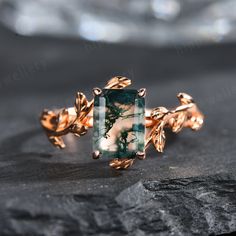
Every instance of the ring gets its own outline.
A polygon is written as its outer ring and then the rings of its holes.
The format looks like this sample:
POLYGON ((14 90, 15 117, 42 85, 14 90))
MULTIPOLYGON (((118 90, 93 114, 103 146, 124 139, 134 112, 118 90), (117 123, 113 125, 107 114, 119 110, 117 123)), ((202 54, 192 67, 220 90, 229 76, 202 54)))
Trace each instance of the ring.
POLYGON ((49 140, 54 146, 61 148, 65 148, 65 144, 62 137, 67 134, 71 133, 79 137, 85 135, 89 128, 93 128, 93 158, 98 160, 101 156, 111 158, 110 166, 116 169, 126 169, 131 166, 136 158, 141 159, 145 159, 145 151, 151 143, 153 144, 158 152, 163 152, 166 140, 165 129, 168 128, 176 134, 185 127, 195 131, 199 130, 203 125, 204 117, 191 96, 185 93, 180 93, 177 95, 180 105, 173 109, 168 109, 164 107, 159 107, 149 110, 145 108, 145 103, 146 89, 142 88, 138 90, 132 89, 123 89, 132 84, 131 80, 125 77, 118 76, 109 80, 104 89, 94 88, 93 93, 94 97, 92 101, 88 101, 85 95, 80 92, 77 93, 74 106, 53 111, 48 110, 44 110, 41 115, 40 120, 41 124, 44 129, 49 140))

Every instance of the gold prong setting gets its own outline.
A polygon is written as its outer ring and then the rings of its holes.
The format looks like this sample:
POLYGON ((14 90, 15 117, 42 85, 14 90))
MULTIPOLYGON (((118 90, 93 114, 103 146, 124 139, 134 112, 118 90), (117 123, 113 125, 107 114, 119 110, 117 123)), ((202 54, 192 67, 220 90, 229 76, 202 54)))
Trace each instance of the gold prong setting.
POLYGON ((138 90, 138 96, 141 97, 146 97, 146 88, 142 88, 138 90))
POLYGON ((144 152, 140 152, 140 151, 136 153, 136 157, 140 160, 144 160, 146 157, 146 153, 144 152))
POLYGON ((98 96, 102 94, 102 89, 95 87, 97 88, 93 88, 93 92, 94 96, 98 96))
POLYGON ((93 159, 98 159, 102 156, 101 155, 100 151, 96 150, 95 150, 92 155, 93 159))

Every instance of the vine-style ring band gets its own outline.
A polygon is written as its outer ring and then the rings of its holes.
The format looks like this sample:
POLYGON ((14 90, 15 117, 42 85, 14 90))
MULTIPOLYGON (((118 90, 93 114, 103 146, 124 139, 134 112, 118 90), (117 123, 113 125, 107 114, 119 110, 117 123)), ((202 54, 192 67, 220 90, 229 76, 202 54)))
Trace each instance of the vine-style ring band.
POLYGON ((179 93, 177 96, 181 105, 173 109, 168 109, 164 107, 158 107, 151 110, 145 110, 145 103, 146 89, 143 88, 138 90, 130 89, 123 89, 131 84, 131 80, 125 77, 113 77, 107 84, 104 89, 96 88, 93 89, 94 99, 89 102, 83 93, 78 92, 75 100, 74 107, 65 108, 55 111, 44 110, 40 118, 41 124, 46 132, 48 138, 53 145, 60 148, 65 148, 65 144, 62 138, 65 134, 72 133, 78 137, 86 134, 87 130, 93 127, 93 158, 97 159, 103 156, 111 158, 110 166, 116 169, 125 169, 131 166, 136 158, 145 159, 145 150, 152 142, 158 152, 163 152, 166 138, 164 128, 170 128, 173 132, 178 133, 183 127, 190 128, 195 131, 200 129, 203 125, 204 117, 193 100, 192 97, 185 93, 179 93))

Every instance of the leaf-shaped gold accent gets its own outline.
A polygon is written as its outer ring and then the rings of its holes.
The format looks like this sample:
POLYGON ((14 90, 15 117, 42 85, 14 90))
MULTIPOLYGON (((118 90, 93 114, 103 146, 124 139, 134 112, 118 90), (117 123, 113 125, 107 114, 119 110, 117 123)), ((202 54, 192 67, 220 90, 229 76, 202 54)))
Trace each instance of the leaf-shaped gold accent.
POLYGON ((130 167, 132 165, 134 161, 134 159, 129 159, 125 158, 121 159, 116 158, 116 159, 111 160, 109 166, 110 164, 110 168, 111 167, 118 170, 119 169, 126 169, 130 167))
POLYGON ((89 103, 86 97, 83 93, 79 92, 77 92, 74 106, 77 113, 78 114, 82 112, 86 112, 86 111, 88 107, 89 103))
POLYGON ((186 93, 179 93, 177 96, 181 104, 184 105, 192 103, 194 103, 194 101, 192 97, 186 93))
POLYGON ((131 85, 131 80, 125 77, 119 76, 115 76, 117 77, 114 77, 108 81, 106 86, 104 87, 107 89, 122 89, 130 85, 131 85))
POLYGON ((172 124, 172 131, 176 133, 180 132, 183 127, 187 117, 186 116, 186 112, 180 112, 179 115, 178 113, 174 119, 174 122, 172 124))
POLYGON ((61 149, 65 148, 65 144, 63 140, 60 136, 56 136, 48 135, 48 138, 51 143, 55 146, 61 149))
POLYGON ((77 116, 75 111, 74 108, 70 108, 66 109, 62 109, 59 113, 57 119, 57 127, 56 132, 60 132, 66 129, 75 122, 77 116))
POLYGON ((43 112, 40 118, 41 124, 45 129, 56 132, 60 132, 64 130, 70 126, 74 122, 76 118, 76 114, 74 108, 70 108, 68 109, 63 109, 57 114, 53 111, 43 111, 43 112))
POLYGON ((158 127, 154 133, 152 135, 152 140, 155 147, 158 152, 163 152, 165 144, 166 139, 165 132, 162 127, 158 127))
POLYGON ((85 135, 87 132, 88 128, 81 124, 77 124, 79 123, 72 125, 71 129, 70 130, 75 136, 79 137, 85 135))
POLYGON ((156 108, 155 108, 152 110, 150 115, 152 119, 157 120, 158 120, 165 116, 169 111, 169 110, 164 107, 158 107, 156 108))
POLYGON ((199 130, 203 125, 204 117, 201 115, 202 116, 198 115, 200 116, 195 116, 191 117, 189 124, 190 122, 190 128, 195 131, 199 130))
POLYGON ((54 131, 56 130, 58 121, 57 120, 57 115, 52 111, 44 110, 42 113, 40 118, 41 124, 44 128, 49 130, 54 131))

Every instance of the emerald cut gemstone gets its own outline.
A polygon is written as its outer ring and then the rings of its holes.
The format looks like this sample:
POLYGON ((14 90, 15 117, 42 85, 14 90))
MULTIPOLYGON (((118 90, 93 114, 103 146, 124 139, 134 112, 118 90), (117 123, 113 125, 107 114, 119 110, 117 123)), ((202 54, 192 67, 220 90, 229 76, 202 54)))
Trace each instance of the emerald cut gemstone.
POLYGON ((144 152, 145 119, 145 99, 139 96, 137 90, 123 89, 103 89, 101 95, 95 95, 94 102, 94 122, 93 145, 93 150, 100 152, 102 156, 114 158, 134 158, 137 152, 144 152))

